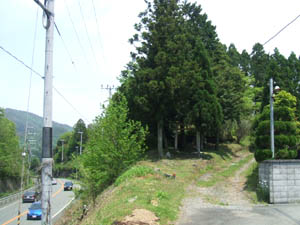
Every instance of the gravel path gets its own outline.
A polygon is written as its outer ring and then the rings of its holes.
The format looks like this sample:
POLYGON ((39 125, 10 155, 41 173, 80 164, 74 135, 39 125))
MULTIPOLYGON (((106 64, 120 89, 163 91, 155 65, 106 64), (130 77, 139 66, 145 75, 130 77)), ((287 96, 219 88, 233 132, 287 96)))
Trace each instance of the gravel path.
MULTIPOLYGON (((215 185, 211 187, 200 187, 193 185, 188 188, 188 193, 194 193, 183 201, 183 205, 181 209, 181 213, 177 222, 176 221, 176 225, 183 224, 183 221, 188 221, 190 217, 193 213, 201 208, 227 208, 243 210, 248 210, 253 206, 250 200, 247 196, 245 189, 246 178, 241 174, 246 170, 256 161, 252 159, 241 168, 234 176, 227 179, 225 181, 219 182, 215 185)), ((248 155, 249 154, 241 154, 235 159, 233 163, 237 162, 248 155)), ((200 178, 202 180, 206 180, 210 178, 210 175, 205 175, 200 178)))

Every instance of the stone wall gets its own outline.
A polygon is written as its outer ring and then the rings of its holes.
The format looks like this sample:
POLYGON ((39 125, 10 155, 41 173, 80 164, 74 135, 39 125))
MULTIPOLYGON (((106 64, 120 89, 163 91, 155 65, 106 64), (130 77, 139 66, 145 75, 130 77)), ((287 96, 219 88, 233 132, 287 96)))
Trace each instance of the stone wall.
POLYGON ((300 160, 267 160, 259 163, 259 185, 269 191, 270 203, 289 203, 300 202, 300 160))
POLYGON ((20 187, 20 179, 13 179, 9 178, 11 179, 1 179, 0 182, 0 193, 7 192, 11 192, 19 189, 20 187))

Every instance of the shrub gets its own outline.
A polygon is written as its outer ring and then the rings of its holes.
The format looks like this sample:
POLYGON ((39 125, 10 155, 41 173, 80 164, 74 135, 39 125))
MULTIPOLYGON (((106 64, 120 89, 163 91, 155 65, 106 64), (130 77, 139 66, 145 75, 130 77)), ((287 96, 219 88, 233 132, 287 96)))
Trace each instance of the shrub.
POLYGON ((270 149, 257 149, 255 152, 254 156, 256 161, 259 162, 263 162, 261 161, 267 160, 272 158, 272 153, 270 149))
POLYGON ((147 175, 148 174, 153 174, 154 172, 154 170, 152 168, 144 166, 135 166, 128 170, 116 179, 115 184, 114 182, 115 186, 121 185, 120 184, 130 178, 135 177, 142 177, 147 175))
POLYGON ((297 150, 281 149, 280 150, 276 152, 276 158, 279 159, 295 159, 297 155, 297 150))
MULTIPOLYGON (((277 159, 291 159, 296 157, 297 153, 293 150, 290 148, 296 146, 297 142, 297 137, 300 133, 299 129, 300 125, 297 122, 295 115, 296 98, 287 92, 282 90, 275 98, 274 109, 274 137, 276 156, 277 159)), ((258 162, 262 161, 266 159, 270 159, 272 155, 270 148, 270 112, 269 105, 264 108, 262 113, 257 116, 253 125, 254 132, 253 132, 255 139, 252 145, 252 149, 257 149, 255 152, 255 158, 258 162)))

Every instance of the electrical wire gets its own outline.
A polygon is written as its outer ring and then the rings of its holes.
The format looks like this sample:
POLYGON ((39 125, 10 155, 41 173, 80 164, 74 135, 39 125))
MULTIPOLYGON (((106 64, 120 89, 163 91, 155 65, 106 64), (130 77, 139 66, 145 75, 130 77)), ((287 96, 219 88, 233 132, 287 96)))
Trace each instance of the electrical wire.
MULTIPOLYGON (((103 53, 104 51, 104 49, 101 41, 101 37, 99 28, 99 24, 98 22, 96 10, 94 2, 94 0, 92 0, 92 4, 94 12, 95 20, 96 20, 97 30, 97 34, 100 47, 102 51, 103 53)), ((106 65, 105 60, 105 58, 103 54, 101 54, 103 58, 104 62, 104 65, 106 65)))
POLYGON ((298 16, 286 25, 274 35, 266 41, 263 45, 264 46, 277 36, 290 25, 297 20, 300 16, 300 13, 298 16))
POLYGON ((57 32, 61 39, 64 47, 70 59, 71 63, 74 67, 77 72, 77 70, 75 64, 75 62, 73 60, 69 50, 68 49, 66 44, 60 32, 56 23, 54 22, 55 27, 57 32))
POLYGON ((53 86, 53 88, 57 93, 59 95, 65 100, 65 102, 69 104, 69 106, 73 108, 73 110, 74 110, 84 119, 89 123, 91 122, 77 110, 64 96, 53 86))
MULTIPOLYGON (((85 20, 82 9, 80 2, 80 0, 78 0, 78 4, 80 9, 80 13, 83 21, 86 33, 89 43, 91 49, 96 65, 98 65, 98 64, 95 53, 93 49, 94 49, 88 33, 88 32, 85 20)), ((99 66, 96 66, 96 68, 99 68, 99 66)))
MULTIPOLYGON (((21 60, 7 50, 3 47, 0 44, 0 49, 1 49, 17 61, 30 70, 35 74, 41 78, 44 79, 44 77, 39 73, 26 64, 21 60)), ((73 110, 75 110, 78 114, 79 115, 89 123, 91 122, 79 112, 74 105, 69 102, 66 97, 63 96, 58 90, 58 88, 57 90, 53 84, 53 88, 58 94, 59 95, 71 106, 73 110)))
POLYGON ((77 40, 81 49, 83 53, 83 55, 87 63, 88 65, 89 63, 89 61, 87 59, 86 54, 84 50, 83 45, 81 43, 78 33, 76 29, 73 21, 71 15, 68 5, 66 1, 67 0, 64 0, 65 6, 67 10, 68 14, 70 20, 74 31, 76 35, 77 40))
POLYGON ((35 74, 39 76, 39 77, 43 79, 44 77, 39 73, 26 64, 21 60, 19 59, 3 47, 1 45, 0 48, 1 49, 16 60, 17 61, 30 70, 35 74))

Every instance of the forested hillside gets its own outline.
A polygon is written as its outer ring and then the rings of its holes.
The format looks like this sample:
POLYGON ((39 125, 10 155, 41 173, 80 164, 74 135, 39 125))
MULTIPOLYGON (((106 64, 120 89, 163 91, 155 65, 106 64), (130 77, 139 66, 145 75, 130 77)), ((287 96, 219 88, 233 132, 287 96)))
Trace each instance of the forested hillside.
POLYGON ((4 110, 0 108, 0 174, 1 180, 10 179, 16 179, 20 176, 21 172, 21 161, 22 163, 21 157, 22 159, 21 152, 22 152, 19 146, 19 140, 16 134, 16 128, 14 123, 9 120, 5 117, 4 110))
MULTIPOLYGON (((26 125, 27 117, 28 115, 28 139, 30 140, 32 149, 32 153, 37 156, 40 156, 41 153, 42 137, 43 118, 30 112, 27 114, 27 112, 13 109, 6 108, 5 110, 5 114, 6 118, 15 123, 17 135, 19 136, 19 139, 22 147, 22 145, 24 141, 25 127, 26 125)), ((62 124, 55 122, 53 122, 53 146, 54 148, 56 144, 59 137, 64 133, 72 130, 72 127, 68 126, 69 125, 62 124)))
MULTIPOLYGON (((205 13, 203 13, 200 5, 186 1, 147 1, 147 9, 139 14, 140 22, 134 25, 136 32, 130 40, 136 50, 131 53, 132 59, 127 65, 120 78, 121 84, 119 91, 125 95, 128 101, 129 115, 131 119, 140 121, 149 127, 151 137, 148 143, 157 148, 161 158, 164 154, 163 149, 167 149, 171 145, 180 149, 188 147, 188 142, 200 151, 208 141, 215 144, 226 141, 240 141, 243 136, 250 133, 251 125, 254 117, 262 112, 263 108, 269 104, 269 80, 272 76, 275 85, 290 93, 299 100, 300 94, 300 59, 293 53, 287 58, 281 54, 279 50, 274 48, 274 54, 267 54, 261 44, 255 42, 251 53, 245 50, 240 53, 233 44, 227 46, 221 43, 216 32, 216 28, 205 13)), ((299 118, 300 112, 300 105, 298 100, 296 104, 295 118, 299 118)))

